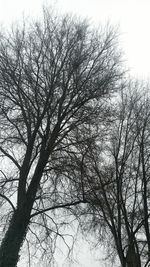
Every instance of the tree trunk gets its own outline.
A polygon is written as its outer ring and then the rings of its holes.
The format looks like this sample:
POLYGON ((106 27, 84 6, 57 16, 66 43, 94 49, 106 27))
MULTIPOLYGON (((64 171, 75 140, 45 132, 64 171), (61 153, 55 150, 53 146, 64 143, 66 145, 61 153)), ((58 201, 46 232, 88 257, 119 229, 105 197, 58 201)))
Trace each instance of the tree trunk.
POLYGON ((16 210, 11 220, 7 231, 1 245, 0 250, 0 267, 16 267, 19 259, 19 252, 20 250, 26 235, 28 226, 29 224, 29 218, 30 212, 28 211, 29 212, 22 210, 16 210))
POLYGON ((126 258, 127 263, 127 267, 141 267, 140 255, 138 255, 135 251, 134 247, 132 247, 128 250, 126 258))

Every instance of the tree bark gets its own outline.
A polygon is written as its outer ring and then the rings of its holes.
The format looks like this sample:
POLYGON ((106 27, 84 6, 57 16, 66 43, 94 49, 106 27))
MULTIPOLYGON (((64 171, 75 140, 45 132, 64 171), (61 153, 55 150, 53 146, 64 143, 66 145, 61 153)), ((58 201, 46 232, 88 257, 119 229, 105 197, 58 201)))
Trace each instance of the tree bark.
POLYGON ((0 250, 0 267, 16 267, 19 259, 19 252, 21 248, 27 232, 28 224, 29 226, 30 211, 24 210, 16 210, 13 215, 10 222, 8 229, 4 238, 1 245, 0 250))
POLYGON ((131 246, 128 251, 127 254, 126 259, 127 263, 127 267, 141 267, 140 255, 139 254, 135 252, 135 248, 132 246, 131 246))

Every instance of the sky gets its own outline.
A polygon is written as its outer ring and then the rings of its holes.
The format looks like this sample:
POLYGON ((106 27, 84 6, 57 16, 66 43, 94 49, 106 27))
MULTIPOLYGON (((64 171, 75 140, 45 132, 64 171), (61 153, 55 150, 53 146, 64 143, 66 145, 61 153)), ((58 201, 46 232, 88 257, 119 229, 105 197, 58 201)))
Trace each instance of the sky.
MULTIPOLYGON (((150 33, 149 29, 150 25, 150 0, 49 0, 45 1, 41 0, 0 0, 0 23, 6 27, 8 27, 12 22, 19 21, 23 15, 29 17, 33 17, 40 16, 42 9, 42 5, 45 4, 49 6, 55 5, 59 12, 70 12, 84 17, 88 17, 92 23, 96 25, 105 24, 109 20, 110 24, 118 25, 120 34, 119 39, 120 46, 124 53, 124 63, 129 70, 129 73, 135 77, 142 79, 150 79, 150 33)), ((93 255, 89 251, 89 246, 82 241, 80 247, 78 254, 78 258, 82 267, 97 267, 101 264, 95 260, 93 255)), ((73 267, 77 267, 77 264, 70 266, 73 267)), ((58 267, 63 267, 62 263, 58 267)))

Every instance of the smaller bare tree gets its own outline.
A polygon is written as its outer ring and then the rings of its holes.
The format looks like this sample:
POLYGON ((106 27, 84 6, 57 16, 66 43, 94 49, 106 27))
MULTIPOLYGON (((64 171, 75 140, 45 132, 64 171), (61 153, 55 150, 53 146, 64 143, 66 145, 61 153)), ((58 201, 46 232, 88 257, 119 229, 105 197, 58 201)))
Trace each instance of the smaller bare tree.
POLYGON ((150 134, 150 117, 149 96, 147 92, 141 91, 142 84, 130 82, 121 95, 120 102, 117 97, 116 109, 109 118, 103 125, 103 133, 99 130, 99 139, 94 139, 93 145, 89 143, 86 155, 82 161, 83 185, 85 198, 89 204, 89 210, 87 213, 87 219, 86 223, 89 221, 90 228, 97 232, 99 228, 99 235, 98 240, 104 242, 104 239, 115 244, 113 246, 117 252, 122 267, 135 267, 147 266, 149 261, 149 206, 149 168, 150 144, 149 140, 150 134), (110 241, 110 234, 113 238, 113 241, 110 241))

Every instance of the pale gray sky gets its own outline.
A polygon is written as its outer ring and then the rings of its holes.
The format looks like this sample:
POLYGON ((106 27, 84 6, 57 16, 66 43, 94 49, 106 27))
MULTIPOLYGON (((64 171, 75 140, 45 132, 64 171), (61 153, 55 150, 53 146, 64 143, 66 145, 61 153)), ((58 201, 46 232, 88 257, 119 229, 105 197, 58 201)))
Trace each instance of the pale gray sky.
MULTIPOLYGON (((93 23, 97 24, 104 23, 108 20, 112 23, 120 25, 120 44, 122 49, 124 50, 126 62, 126 66, 130 68, 131 74, 137 76, 141 78, 150 78, 150 34, 149 30, 150 22, 150 0, 80 0, 49 0, 45 1, 41 0, 0 0, 0 22, 5 25, 6 25, 20 19, 22 15, 37 16, 41 13, 43 4, 52 5, 55 3, 56 7, 62 12, 71 12, 82 16, 89 17, 93 23)), ((82 242, 77 253, 82 267, 97 267, 101 265, 100 263, 95 260, 93 255, 89 251, 88 245, 82 242)), ((70 267, 75 267, 80 266, 76 264, 70 267)), ((59 267, 66 266, 61 264, 59 267)))

